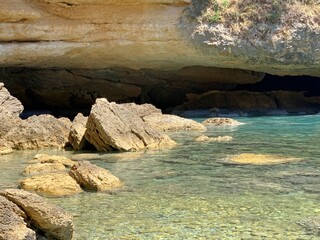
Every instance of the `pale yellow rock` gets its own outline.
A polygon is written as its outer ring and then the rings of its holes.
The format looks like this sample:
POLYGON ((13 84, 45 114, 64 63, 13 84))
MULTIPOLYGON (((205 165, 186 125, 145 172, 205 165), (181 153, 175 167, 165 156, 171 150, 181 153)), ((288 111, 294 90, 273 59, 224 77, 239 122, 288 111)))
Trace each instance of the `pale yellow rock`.
POLYGON ((30 163, 60 163, 67 167, 69 167, 73 166, 76 162, 66 157, 62 156, 53 155, 43 154, 36 154, 33 159, 27 162, 30 163))
POLYGON ((233 137, 229 136, 222 136, 214 137, 210 137, 203 135, 200 136, 195 139, 195 141, 200 142, 228 142, 233 140, 233 137))
POLYGON ((236 120, 229 118, 209 118, 202 122, 203 125, 208 125, 225 126, 237 126, 243 124, 241 123, 236 120))
POLYGON ((75 180, 66 173, 52 173, 43 175, 38 175, 22 180, 20 183, 21 188, 28 191, 33 191, 39 194, 43 195, 56 197, 61 196, 65 196, 77 194, 82 192, 82 190, 75 180))
POLYGON ((280 156, 276 155, 248 153, 243 153, 245 154, 241 154, 229 157, 227 160, 228 162, 236 164, 242 164, 261 165, 266 165, 279 164, 291 162, 296 162, 302 160, 298 158, 280 156))
POLYGON ((33 164, 26 167, 23 172, 24 175, 34 174, 47 173, 60 171, 64 171, 66 169, 64 165, 61 163, 35 163, 37 164, 33 164))
POLYGON ((178 116, 166 114, 153 114, 143 117, 143 120, 148 124, 154 128, 158 130, 166 132, 187 131, 198 131, 203 132, 207 130, 205 126, 202 125, 202 124, 190 119, 186 119, 178 116))

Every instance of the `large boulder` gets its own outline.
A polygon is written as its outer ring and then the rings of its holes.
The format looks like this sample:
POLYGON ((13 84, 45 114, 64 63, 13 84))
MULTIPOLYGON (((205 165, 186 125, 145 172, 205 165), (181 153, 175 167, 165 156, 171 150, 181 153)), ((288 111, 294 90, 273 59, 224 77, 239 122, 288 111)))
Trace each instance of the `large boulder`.
POLYGON ((28 161, 28 163, 47 163, 62 164, 65 166, 71 168, 69 167, 73 166, 76 162, 64 156, 53 155, 43 154, 36 154, 33 158, 33 159, 28 161))
POLYGON ((50 174, 38 175, 29 178, 23 179, 20 183, 21 188, 28 191, 33 191, 41 195, 57 197, 60 196, 67 196, 77 194, 82 192, 82 190, 75 180, 66 173, 48 173, 50 174))
POLYGON ((8 115, 19 116, 22 112, 24 109, 23 105, 21 103, 18 99, 10 95, 9 91, 5 88, 3 83, 0 82, 0 115, 4 115, 4 114, 8 115))
POLYGON ((60 171, 64 171, 66 169, 64 165, 61 163, 37 163, 28 166, 24 169, 23 174, 26 175, 34 174, 47 173, 60 171))
POLYGON ((82 150, 86 143, 85 135, 86 129, 86 124, 88 119, 89 118, 82 115, 84 114, 79 113, 75 118, 72 123, 70 130, 69 137, 68 136, 69 142, 75 150, 82 150))
POLYGON ((32 230, 27 227, 27 223, 25 221, 26 216, 24 212, 15 204, 4 197, 0 195, 0 240, 36 240, 36 233, 32 230))
POLYGON ((162 134, 147 124, 138 116, 134 114, 125 107, 113 102, 111 103, 104 99, 97 99, 95 105, 93 106, 86 125, 87 129, 85 136, 88 141, 99 151, 108 151, 117 150, 124 151, 137 150, 147 148, 160 148, 175 145, 175 142, 166 135, 162 134))
POLYGON ((40 230, 50 239, 65 240, 71 240, 73 236, 74 228, 73 224, 72 217, 60 208, 52 204, 47 202, 41 197, 37 195, 27 192, 23 190, 12 189, 8 189, 0 192, 0 194, 17 205, 25 212, 29 219, 31 223, 31 225, 40 230))
POLYGON ((172 132, 179 131, 206 131, 206 127, 202 125, 202 124, 190 119, 186 119, 178 116, 165 114, 152 114, 144 117, 143 118, 144 121, 151 126, 156 129, 160 131, 167 131, 169 132, 174 131, 172 132))
POLYGON ((107 170, 94 165, 87 161, 82 161, 84 162, 80 162, 73 166, 69 172, 70 176, 74 178, 84 189, 96 191, 111 191, 118 188, 122 187, 123 185, 121 181, 107 170))
POLYGON ((3 136, 3 139, 8 142, 13 149, 21 150, 28 149, 55 148, 63 148, 68 141, 68 137, 69 131, 71 124, 70 120, 63 118, 58 119, 50 115, 41 115, 37 116, 33 116, 27 119, 22 121, 3 136))
POLYGON ((123 103, 125 104, 120 104, 130 110, 133 113, 138 116, 143 118, 143 117, 154 114, 162 114, 162 111, 154 106, 155 105, 149 104, 143 104, 139 105, 134 103, 123 103))

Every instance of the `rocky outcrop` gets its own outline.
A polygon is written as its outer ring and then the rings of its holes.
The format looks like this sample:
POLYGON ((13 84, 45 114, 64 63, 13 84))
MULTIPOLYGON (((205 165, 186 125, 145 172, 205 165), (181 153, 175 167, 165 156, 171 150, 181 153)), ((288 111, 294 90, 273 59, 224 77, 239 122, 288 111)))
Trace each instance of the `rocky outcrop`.
POLYGON ((17 126, 15 126, 3 136, 2 135, 2 140, 6 142, 8 146, 13 149, 20 150, 29 149, 52 148, 64 148, 68 140, 68 136, 71 123, 69 119, 63 118, 57 119, 50 115, 40 115, 38 116, 32 116, 25 120, 18 122, 17 126))
POLYGON ((143 119, 147 124, 160 131, 168 132, 183 131, 199 131, 201 132, 206 131, 206 127, 199 123, 195 121, 190 119, 186 119, 178 116, 165 114, 154 114, 143 117, 143 119))
POLYGON ((86 125, 87 129, 85 136, 88 141, 99 151, 110 151, 114 150, 127 151, 149 148, 161 148, 175 145, 175 142, 167 136, 162 134, 145 123, 143 121, 140 117, 132 113, 125 107, 115 103, 111 103, 104 99, 97 99, 96 104, 93 106, 86 125))
MULTIPOLYGON (((317 44, 319 37, 318 5, 305 4, 304 8, 310 9, 311 16, 305 17, 302 10, 294 11, 300 7, 292 2, 280 4, 275 7, 268 1, 257 4, 253 0, 252 5, 259 5, 263 12, 258 14, 259 18, 248 22, 241 18, 250 15, 245 12, 243 15, 232 14, 224 9, 218 9, 218 19, 223 19, 224 14, 229 14, 230 21, 224 22, 215 22, 206 17, 206 13, 214 10, 212 1, 206 0, 197 1, 173 0, 141 0, 137 1, 127 0, 121 2, 113 0, 106 1, 96 0, 88 1, 78 0, 56 1, 49 0, 44 2, 22 0, 18 2, 4 2, 0 19, 0 37, 2 53, 0 58, 1 66, 15 66, 51 68, 53 67, 75 69, 88 68, 102 69, 114 67, 127 67, 133 69, 177 69, 189 66, 225 67, 260 71, 283 75, 319 75, 319 48, 317 44), (267 21, 269 16, 275 17, 277 21, 267 21)), ((242 9, 240 5, 245 5, 246 1, 229 1, 233 3, 227 9, 242 9)))
POLYGON ((58 164, 62 164, 67 167, 72 167, 76 162, 64 156, 53 155, 43 154, 38 154, 34 156, 32 160, 28 161, 28 163, 40 163, 44 164, 47 163, 58 164))
POLYGON ((25 213, 15 204, 4 197, 0 195, 0 239, 5 240, 36 240, 36 233, 28 227, 26 221, 25 222, 26 217, 25 213))
POLYGON ((88 119, 89 118, 82 115, 84 114, 79 113, 75 118, 72 123, 70 130, 69 136, 68 138, 70 143, 74 149, 75 150, 80 150, 84 148, 86 143, 85 135, 86 129, 86 124, 88 119))
POLYGON ((60 163, 37 163, 28 166, 24 169, 23 174, 26 175, 34 174, 47 173, 60 171, 64 171, 66 169, 64 165, 60 163))
POLYGON ((73 166, 69 172, 70 176, 75 179, 78 183, 80 185, 85 189, 93 191, 111 191, 122 187, 123 185, 121 181, 107 170, 94 165, 87 161, 83 161, 78 163, 73 166))
POLYGON ((123 103, 125 104, 120 104, 125 107, 129 110, 134 114, 142 118, 143 118, 150 115, 157 114, 162 114, 161 110, 157 108, 151 104, 143 104, 127 103, 123 103))
POLYGON ((47 202, 41 197, 31 193, 21 190, 9 189, 0 192, 0 194, 9 200, 14 203, 23 211, 24 211, 30 221, 31 225, 38 229, 42 232, 50 239, 67 240, 71 240, 74 232, 74 228, 71 216, 65 213, 65 211, 58 207, 52 204, 47 202))
POLYGON ((209 118, 202 122, 203 125, 207 125, 222 126, 237 126, 243 124, 238 121, 230 118, 209 118))
POLYGON ((83 191, 82 190, 75 180, 66 173, 51 173, 47 174, 39 175, 34 176, 24 179, 20 182, 20 187, 25 190, 35 192, 41 195, 48 196, 56 197, 61 196, 67 196, 77 194, 83 191))
POLYGON ((0 130, 0 138, 3 138, 9 131, 22 123, 22 119, 19 118, 19 117, 9 114, 0 114, 0 123, 1 121, 0 130))
POLYGON ((195 139, 196 142, 228 142, 233 140, 233 137, 229 136, 222 136, 214 137, 210 137, 203 135, 200 136, 195 139))
POLYGON ((242 112, 248 113, 267 114, 276 110, 282 110, 291 113, 298 113, 302 111, 309 113, 315 113, 319 111, 320 107, 320 102, 317 98, 304 96, 303 92, 278 91, 274 92, 259 92, 237 91, 210 91, 200 95, 194 95, 190 100, 190 101, 176 108, 176 112, 187 110, 204 109, 210 109, 212 115, 216 114, 217 115, 223 114, 225 110, 238 112, 240 116, 242 112))
POLYGON ((10 95, 9 91, 5 88, 3 83, 0 82, 0 115, 10 115, 18 117, 22 112, 24 109, 24 108, 20 101, 16 98, 10 95))

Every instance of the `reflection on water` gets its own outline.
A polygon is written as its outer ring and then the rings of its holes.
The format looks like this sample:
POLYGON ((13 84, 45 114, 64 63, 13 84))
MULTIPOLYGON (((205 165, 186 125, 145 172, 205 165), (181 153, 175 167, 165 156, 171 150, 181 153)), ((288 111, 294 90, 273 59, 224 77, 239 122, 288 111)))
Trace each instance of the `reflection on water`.
MULTIPOLYGON (((307 217, 320 215, 320 151, 318 145, 320 141, 320 116, 301 116, 297 117, 266 117, 237 119, 247 124, 234 128, 226 127, 211 127, 206 134, 213 137, 224 135, 232 136, 234 140, 226 143, 198 143, 193 139, 203 133, 176 133, 171 135, 179 144, 175 149, 118 154, 75 153, 69 152, 50 151, 51 154, 63 154, 79 160, 87 159, 100 166, 107 168, 127 185, 124 189, 111 195, 102 193, 83 193, 73 197, 49 199, 73 214, 76 228, 75 239, 282 239, 317 239, 300 228, 295 222, 307 217), (304 158, 299 162, 266 166, 230 165, 225 162, 226 157, 241 153, 257 153, 281 155, 291 157, 304 158)), ((37 153, 31 150, 1 157, 0 188, 16 187, 27 161, 37 153)))

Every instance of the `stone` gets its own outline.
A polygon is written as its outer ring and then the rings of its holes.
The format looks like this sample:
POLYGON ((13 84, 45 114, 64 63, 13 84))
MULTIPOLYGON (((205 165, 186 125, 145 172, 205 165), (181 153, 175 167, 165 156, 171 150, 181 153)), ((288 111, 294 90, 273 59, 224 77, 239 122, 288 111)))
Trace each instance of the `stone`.
POLYGON ((286 157, 274 155, 266 154, 245 153, 232 156, 226 159, 226 163, 227 162, 235 164, 239 164, 260 165, 266 165, 281 164, 285 163, 296 162, 301 160, 303 159, 291 157, 286 157))
POLYGON ((72 167, 76 162, 64 156, 53 155, 43 154, 36 154, 33 158, 32 160, 28 161, 28 163, 47 163, 62 164, 67 167, 72 167))
POLYGON ((237 126, 243 124, 238 121, 230 118, 209 118, 202 122, 203 125, 207 125, 224 126, 237 126))
POLYGON ((27 227, 27 223, 25 222, 26 216, 24 212, 15 204, 4 197, 0 195, 0 240, 36 240, 36 234, 34 231, 27 227))
POLYGON ((95 104, 92 108, 86 125, 87 129, 85 136, 88 141, 99 151, 110 151, 114 150, 125 151, 129 151, 150 148, 163 148, 175 145, 175 142, 166 135, 164 135, 145 123, 140 117, 132 113, 125 107, 115 103, 111 103, 104 99, 97 99, 95 104))
POLYGON ((49 173, 54 172, 63 171, 66 169, 64 165, 61 163, 35 163, 37 164, 33 164, 26 167, 23 172, 24 175, 36 174, 45 173, 49 173))
POLYGON ((3 155, 7 155, 13 153, 13 149, 11 148, 10 144, 5 141, 0 139, 0 156, 3 155))
POLYGON ((21 150, 31 149, 54 148, 64 148, 68 141, 68 137, 69 131, 71 124, 70 120, 63 118, 57 119, 50 115, 41 115, 37 116, 32 116, 27 119, 22 121, 3 136, 3 139, 9 143, 12 149, 21 150))
POLYGON ((157 114, 162 114, 162 111, 151 104, 143 104, 139 105, 134 103, 123 103, 125 104, 120 104, 130 110, 133 113, 138 116, 142 118, 150 115, 157 114))
POLYGON ((202 125, 202 124, 190 119, 186 119, 178 116, 166 114, 152 114, 144 117, 143 118, 143 119, 147 124, 160 131, 168 132, 183 131, 198 131, 203 132, 207 130, 205 126, 202 125))
POLYGON ((94 165, 87 161, 82 161, 73 166, 69 172, 70 176, 76 180, 84 189, 96 191, 111 191, 115 189, 121 188, 123 185, 121 181, 107 170, 94 165))
POLYGON ((37 193, 41 195, 48 196, 56 197, 74 195, 82 192, 82 190, 75 180, 66 173, 48 173, 50 174, 37 175, 27 178, 23 179, 20 183, 21 188, 27 191, 32 191, 37 193))
POLYGON ((203 135, 200 136, 195 139, 195 141, 200 142, 228 142, 233 140, 233 137, 229 136, 222 136, 214 137, 210 137, 203 135))
POLYGON ((29 193, 23 190, 13 189, 6 189, 8 190, 1 191, 0 194, 20 207, 26 214, 32 225, 43 232, 49 239, 66 240, 71 240, 73 236, 74 228, 73 224, 72 217, 63 210, 55 205, 48 202, 43 198, 35 194, 29 193))
POLYGON ((24 108, 20 101, 16 98, 12 96, 11 95, 8 90, 4 87, 4 84, 0 82, 0 115, 4 115, 4 114, 8 115, 12 115, 17 117, 23 112, 24 108))
POLYGON ((12 114, 10 114, 0 113, 0 123, 1 121, 0 129, 0 138, 2 138, 13 128, 22 123, 22 119, 19 118, 19 117, 12 114))
POLYGON ((82 150, 86 143, 85 135, 86 129, 86 124, 88 119, 89 118, 82 115, 84 114, 79 113, 75 118, 72 123, 70 130, 69 137, 68 136, 69 142, 75 150, 82 150))

